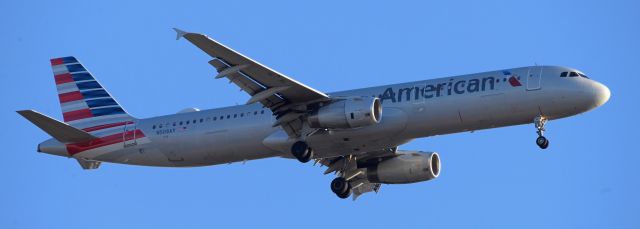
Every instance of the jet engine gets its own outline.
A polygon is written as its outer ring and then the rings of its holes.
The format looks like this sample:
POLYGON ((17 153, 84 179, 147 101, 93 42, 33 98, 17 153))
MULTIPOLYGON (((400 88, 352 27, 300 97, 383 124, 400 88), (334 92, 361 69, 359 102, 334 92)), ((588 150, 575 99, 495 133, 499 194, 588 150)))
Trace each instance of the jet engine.
POLYGON ((367 126, 379 123, 381 118, 382 108, 381 103, 379 98, 369 97, 352 97, 338 100, 321 107, 312 113, 308 118, 309 125, 313 128, 335 128, 339 129, 352 128, 367 126))
POLYGON ((373 183, 398 184, 414 183, 423 181, 427 181, 439 177, 441 167, 439 155, 435 152, 403 151, 397 151, 398 155, 380 162, 374 165, 367 167, 367 179, 373 183))

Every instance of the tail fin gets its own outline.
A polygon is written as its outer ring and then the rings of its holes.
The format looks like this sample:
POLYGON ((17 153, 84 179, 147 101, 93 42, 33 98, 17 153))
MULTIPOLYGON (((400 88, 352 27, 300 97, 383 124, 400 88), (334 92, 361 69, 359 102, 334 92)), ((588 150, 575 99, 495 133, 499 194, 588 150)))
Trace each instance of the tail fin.
POLYGON ((129 121, 133 119, 112 97, 75 57, 71 56, 51 59, 51 63, 54 75, 60 103, 63 114, 64 121, 70 125, 79 128, 89 128, 102 125, 119 123, 129 121))

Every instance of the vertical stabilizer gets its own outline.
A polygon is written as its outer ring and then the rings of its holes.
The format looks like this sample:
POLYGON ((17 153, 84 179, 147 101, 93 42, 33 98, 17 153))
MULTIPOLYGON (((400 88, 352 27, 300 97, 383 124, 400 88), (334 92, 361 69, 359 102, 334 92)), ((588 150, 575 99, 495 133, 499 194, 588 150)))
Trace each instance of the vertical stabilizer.
POLYGON ((115 100, 106 90, 75 57, 71 56, 51 59, 51 63, 64 120, 68 124, 78 128, 85 129, 103 125, 108 125, 123 124, 133 119, 115 100))

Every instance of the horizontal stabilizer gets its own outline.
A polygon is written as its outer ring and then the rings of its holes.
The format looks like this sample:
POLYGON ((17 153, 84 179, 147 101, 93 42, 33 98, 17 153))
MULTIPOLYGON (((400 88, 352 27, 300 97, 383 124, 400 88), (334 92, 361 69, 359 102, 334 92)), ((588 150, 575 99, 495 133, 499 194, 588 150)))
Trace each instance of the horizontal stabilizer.
POLYGON ((65 123, 59 121, 37 112, 33 110, 22 110, 17 112, 25 118, 60 142, 65 143, 73 143, 84 142, 96 139, 98 138, 84 131, 71 126, 65 123))

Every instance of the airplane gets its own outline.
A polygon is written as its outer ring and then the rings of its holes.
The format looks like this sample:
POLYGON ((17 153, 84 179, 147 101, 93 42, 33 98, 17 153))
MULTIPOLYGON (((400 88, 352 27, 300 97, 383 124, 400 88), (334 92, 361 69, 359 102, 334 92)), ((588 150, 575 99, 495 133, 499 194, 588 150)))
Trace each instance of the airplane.
POLYGON ((63 117, 60 121, 33 110, 21 110, 16 112, 53 137, 37 145, 38 152, 76 159, 83 169, 97 169, 102 162, 149 166, 176 167, 207 166, 273 157, 296 159, 303 163, 311 161, 327 168, 325 174, 334 173, 337 177, 329 184, 333 193, 342 199, 352 196, 353 201, 366 192, 378 192, 382 184, 401 184, 421 182, 437 178, 442 170, 439 153, 431 151, 399 150, 399 146, 418 138, 533 123, 537 134, 536 145, 545 150, 549 145, 549 140, 544 136, 545 124, 549 121, 579 114, 603 105, 610 98, 610 90, 604 85, 588 77, 577 69, 558 66, 530 66, 329 93, 316 90, 243 55, 203 34, 186 32, 176 28, 177 40, 184 38, 213 58, 207 62, 217 70, 216 79, 225 78, 251 96, 246 104, 206 110, 189 108, 170 115, 141 119, 130 116, 81 63, 73 56, 50 59, 63 117))

